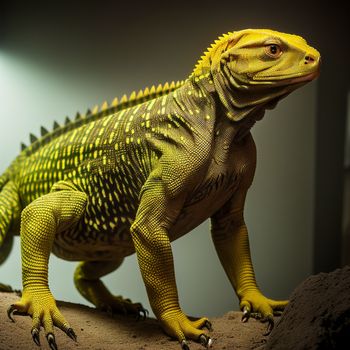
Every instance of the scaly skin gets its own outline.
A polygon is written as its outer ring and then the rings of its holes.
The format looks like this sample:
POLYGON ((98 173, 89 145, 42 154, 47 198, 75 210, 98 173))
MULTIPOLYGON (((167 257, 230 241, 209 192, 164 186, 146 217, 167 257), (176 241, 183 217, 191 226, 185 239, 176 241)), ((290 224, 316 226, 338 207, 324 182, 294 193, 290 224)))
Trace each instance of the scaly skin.
POLYGON ((250 133, 251 126, 263 117, 265 109, 273 108, 279 100, 318 75, 320 55, 300 37, 268 30, 247 30, 226 34, 218 39, 202 57, 187 80, 141 91, 108 106, 104 103, 101 110, 95 109, 61 127, 55 123, 55 130, 50 133, 42 128, 43 137, 38 140, 31 134, 33 143, 20 154, 0 178, 0 242, 2 261, 10 251, 13 232, 18 233, 20 226, 23 275, 23 293, 21 299, 10 307, 9 313, 29 314, 33 320, 32 337, 39 344, 39 328, 43 326, 51 349, 57 348, 53 326, 57 326, 74 339, 76 335, 57 307, 48 285, 48 262, 51 251, 63 259, 83 261, 77 268, 74 279, 79 292, 97 307, 113 311, 145 313, 141 305, 111 294, 99 278, 119 267, 125 257, 136 252, 140 268, 152 309, 166 333, 179 340, 183 349, 188 349, 187 338, 199 341, 207 347, 212 343, 203 327, 211 327, 206 317, 190 321, 180 307, 175 279, 171 242, 185 234, 209 217, 212 221, 212 238, 220 260, 239 299, 244 321, 248 320, 250 315, 259 315, 272 326, 273 313, 284 308, 288 301, 276 301, 266 298, 257 287, 249 250, 248 234, 243 215, 246 193, 253 180, 256 162, 255 144, 250 133))

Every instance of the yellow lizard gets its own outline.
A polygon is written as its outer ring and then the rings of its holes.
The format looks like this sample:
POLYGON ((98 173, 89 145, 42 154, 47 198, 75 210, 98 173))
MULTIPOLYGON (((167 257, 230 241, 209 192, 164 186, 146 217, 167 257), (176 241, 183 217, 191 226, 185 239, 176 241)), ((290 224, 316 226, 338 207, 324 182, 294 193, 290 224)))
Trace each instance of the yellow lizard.
POLYGON ((21 299, 9 308, 9 314, 29 314, 32 318, 32 338, 40 345, 39 331, 42 325, 51 349, 57 349, 54 325, 76 340, 75 333, 57 307, 48 285, 48 260, 51 252, 64 259, 81 261, 74 276, 77 288, 84 297, 98 307, 107 307, 114 311, 125 311, 146 314, 141 305, 111 294, 99 278, 119 267, 125 257, 136 252, 139 265, 153 311, 166 333, 180 341, 183 350, 189 349, 188 338, 210 347, 212 341, 204 327, 211 328, 208 319, 190 320, 180 307, 175 279, 171 242, 190 231, 206 219, 211 217, 213 241, 223 267, 239 299, 244 321, 257 312, 273 327, 273 313, 284 308, 288 301, 276 301, 266 298, 257 287, 250 255, 247 229, 243 217, 245 197, 253 179, 256 163, 256 149, 249 129, 263 117, 266 109, 272 109, 279 100, 316 77, 319 71, 320 54, 299 36, 263 29, 247 29, 226 34, 216 40, 198 62, 189 78, 184 81, 143 90, 109 106, 105 104, 60 126, 56 123, 52 133, 42 129, 42 138, 31 136, 32 144, 23 150, 0 178, 0 262, 5 259, 11 249, 12 235, 20 233, 22 254, 23 292, 21 299))

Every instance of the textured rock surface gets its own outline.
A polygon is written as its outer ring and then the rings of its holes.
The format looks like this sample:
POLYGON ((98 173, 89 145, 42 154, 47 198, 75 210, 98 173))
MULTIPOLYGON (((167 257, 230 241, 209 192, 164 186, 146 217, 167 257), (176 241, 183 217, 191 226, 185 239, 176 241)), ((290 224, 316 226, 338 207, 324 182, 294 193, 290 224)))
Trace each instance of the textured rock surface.
POLYGON ((293 350, 305 349, 309 350, 350 349, 350 266, 347 266, 342 269, 338 269, 330 273, 322 273, 310 277, 297 287, 290 298, 290 302, 269 338, 264 350, 276 349, 293 350))
MULTIPOLYGON (((68 350, 72 349, 93 350, 181 350, 178 342, 170 340, 161 330, 156 320, 152 319, 136 322, 134 318, 121 316, 111 316, 86 306, 63 302, 59 302, 60 308, 73 327, 78 337, 78 343, 74 342, 59 330, 55 330, 56 339, 59 350, 68 350)), ((214 329, 210 334, 214 341, 212 350, 231 350, 235 349, 248 350, 260 348, 265 343, 267 338, 262 335, 266 329, 266 325, 252 319, 247 323, 241 323, 241 312, 230 312, 220 318, 211 319, 214 329)), ((30 317, 15 316, 16 323, 12 323, 7 317, 6 312, 9 305, 19 298, 13 293, 0 293, 0 350, 12 350, 16 349, 27 350, 34 350, 39 349, 33 342, 30 334, 31 326, 31 321, 30 317)), ((42 350, 48 350, 49 348, 42 331, 40 337, 42 350)), ((190 350, 204 350, 205 348, 194 342, 189 342, 190 350)))

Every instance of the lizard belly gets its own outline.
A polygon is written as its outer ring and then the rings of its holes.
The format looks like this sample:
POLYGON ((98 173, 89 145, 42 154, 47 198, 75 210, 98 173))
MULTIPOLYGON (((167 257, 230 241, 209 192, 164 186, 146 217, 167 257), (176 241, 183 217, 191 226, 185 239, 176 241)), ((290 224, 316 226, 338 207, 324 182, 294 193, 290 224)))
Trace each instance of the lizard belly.
MULTIPOLYGON (((79 242, 80 241, 71 242, 68 240, 64 242, 60 237, 54 242, 52 252, 57 256, 65 260, 76 261, 90 261, 113 260, 120 257, 125 257, 134 253, 135 251, 131 236, 129 239, 124 241, 119 241, 117 238, 113 240, 109 239, 108 240, 100 239, 93 242, 89 241, 85 241, 79 242)), ((99 232, 95 235, 104 236, 104 234, 99 232)))
POLYGON ((118 228, 118 230, 100 231, 94 230, 83 225, 72 229, 57 233, 55 239, 52 250, 55 255, 65 260, 78 261, 78 260, 87 261, 113 260, 116 258, 124 257, 134 253, 135 251, 130 232, 130 224, 126 223, 118 228))
MULTIPOLYGON (((84 261, 103 260, 112 260, 118 257, 124 257, 133 254, 135 250, 130 233, 130 226, 132 222, 126 223, 115 232, 111 231, 106 232, 90 231, 86 228, 77 227, 63 232, 57 233, 53 248, 53 253, 62 259, 74 261, 80 260, 84 261)), ((176 222, 169 231, 169 237, 172 242, 192 230, 214 214, 232 195, 236 187, 236 181, 212 187, 205 184, 196 190, 190 200, 186 202, 176 222)))
MULTIPOLYGON (((65 231, 57 233, 55 239, 52 250, 54 254, 63 259, 75 261, 80 260, 86 261, 97 260, 112 260, 116 257, 124 257, 133 254, 135 250, 130 231, 130 227, 136 214, 136 209, 132 210, 124 216, 105 216, 104 220, 106 225, 100 224, 96 225, 103 215, 102 211, 97 213, 97 208, 90 210, 77 226, 65 231)), ((188 194, 188 199, 185 203, 181 211, 177 220, 169 231, 169 239, 173 241, 192 230, 208 218, 212 216, 231 197, 238 186, 239 181, 239 177, 236 171, 224 172, 216 171, 212 169, 211 173, 188 194)), ((116 203, 107 203, 110 208, 116 207, 116 203)))

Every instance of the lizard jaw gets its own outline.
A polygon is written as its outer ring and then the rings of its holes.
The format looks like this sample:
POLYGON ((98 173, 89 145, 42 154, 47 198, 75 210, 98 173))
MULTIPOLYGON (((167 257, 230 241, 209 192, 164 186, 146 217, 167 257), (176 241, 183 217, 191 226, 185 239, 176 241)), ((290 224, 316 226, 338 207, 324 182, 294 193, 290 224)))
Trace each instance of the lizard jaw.
POLYGON ((319 76, 319 70, 313 72, 300 77, 292 78, 290 81, 290 83, 294 84, 299 83, 304 83, 309 82, 313 80, 319 76))

